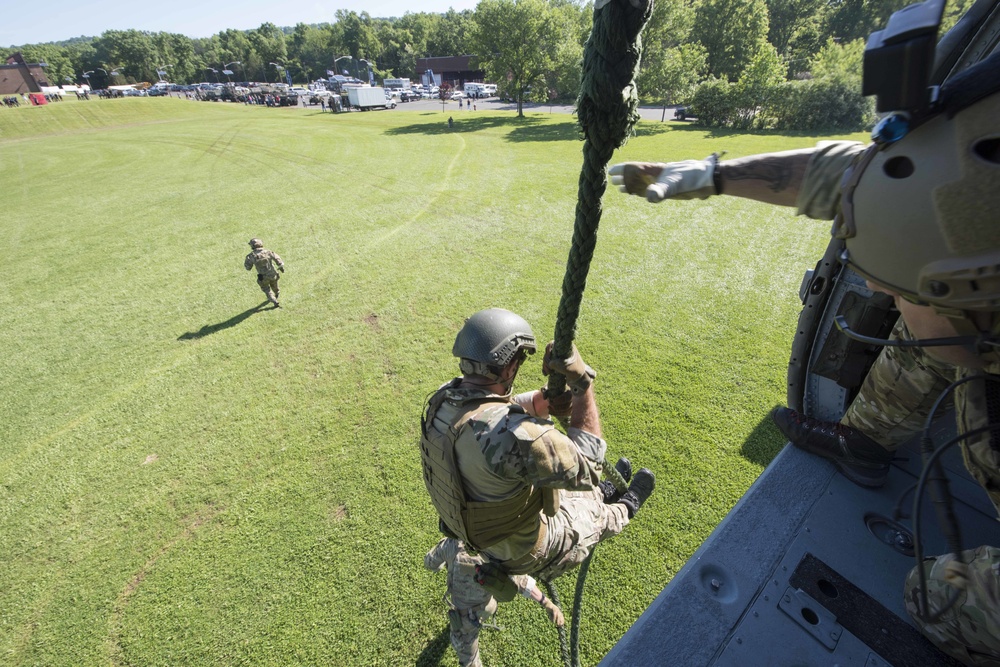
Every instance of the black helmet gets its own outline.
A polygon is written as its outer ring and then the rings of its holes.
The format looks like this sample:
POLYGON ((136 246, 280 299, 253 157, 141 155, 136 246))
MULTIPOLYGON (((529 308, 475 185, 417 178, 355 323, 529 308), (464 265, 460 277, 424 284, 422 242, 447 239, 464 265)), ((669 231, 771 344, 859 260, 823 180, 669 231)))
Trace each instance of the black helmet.
POLYGON ((533 355, 537 348, 534 335, 530 326, 523 318, 508 310, 497 308, 491 308, 477 312, 467 319, 456 337, 452 353, 461 359, 460 367, 464 373, 483 375, 493 378, 516 357, 519 351, 523 350, 533 355))

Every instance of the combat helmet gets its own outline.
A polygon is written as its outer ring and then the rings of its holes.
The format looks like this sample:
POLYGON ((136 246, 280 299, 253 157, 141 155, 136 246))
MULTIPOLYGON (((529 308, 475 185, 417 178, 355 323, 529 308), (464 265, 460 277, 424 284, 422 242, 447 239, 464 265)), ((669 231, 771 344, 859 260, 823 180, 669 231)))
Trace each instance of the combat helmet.
POLYGON ((252 249, 263 248, 264 244, 259 238, 252 238, 248 243, 252 249))
POLYGON ((874 143, 844 178, 840 216, 834 226, 834 235, 846 242, 840 260, 866 278, 895 291, 911 302, 934 307, 939 314, 949 317, 962 334, 986 333, 973 323, 976 312, 996 312, 989 328, 995 330, 1000 311, 1000 224, 996 223, 1000 202, 1000 51, 947 80, 940 90, 939 101, 924 114, 906 118, 901 139, 874 143))
POLYGON ((453 355, 460 359, 460 367, 463 373, 481 375, 494 379, 499 379, 499 374, 522 350, 529 354, 534 354, 537 348, 534 334, 530 326, 524 319, 512 312, 501 308, 491 308, 477 312, 468 318, 457 335, 452 350, 453 355))

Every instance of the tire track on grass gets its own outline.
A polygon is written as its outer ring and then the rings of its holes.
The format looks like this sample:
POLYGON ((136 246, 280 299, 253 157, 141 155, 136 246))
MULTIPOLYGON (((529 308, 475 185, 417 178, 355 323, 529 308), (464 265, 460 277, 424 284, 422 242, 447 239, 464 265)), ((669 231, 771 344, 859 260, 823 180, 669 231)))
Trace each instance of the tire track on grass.
MULTIPOLYGON (((0 461, 0 475, 6 476, 15 470, 25 471, 23 463, 27 458, 37 459, 46 458, 33 456, 40 448, 46 447, 134 393, 156 378, 177 368, 195 351, 194 345, 213 344, 209 341, 201 340, 188 345, 183 345, 169 356, 159 367, 150 370, 126 384, 119 386, 105 395, 102 400, 91 403, 91 409, 82 412, 47 434, 41 436, 0 461)), ((410 226, 445 197, 457 165, 466 150, 466 143, 462 135, 455 135, 459 145, 444 171, 444 175, 434 187, 435 194, 426 205, 397 224, 369 237, 366 243, 355 247, 363 255, 388 242, 410 226)), ((346 267, 339 255, 338 261, 326 269, 315 273, 300 282, 302 295, 336 272, 344 271, 346 267)), ((55 449, 49 449, 49 455, 56 455, 55 449)))
MULTIPOLYGON (((383 231, 379 234, 370 236, 368 242, 355 248, 365 254, 374 248, 380 246, 396 236, 435 206, 445 195, 448 190, 448 185, 458 162, 466 150, 466 142, 460 134, 455 134, 460 145, 445 169, 444 175, 434 187, 435 194, 425 205, 400 223, 383 231)), ((344 270, 344 265, 338 254, 338 262, 329 268, 315 273, 301 282, 303 295, 307 287, 312 288, 318 283, 326 279, 335 271, 344 270)))
POLYGON ((109 663, 114 667, 128 664, 124 659, 124 650, 121 644, 121 622, 132 597, 161 558, 176 546, 190 540, 198 529, 215 519, 225 509, 215 506, 209 506, 186 517, 180 522, 185 526, 177 535, 163 544, 129 580, 114 602, 108 624, 107 651, 109 663))

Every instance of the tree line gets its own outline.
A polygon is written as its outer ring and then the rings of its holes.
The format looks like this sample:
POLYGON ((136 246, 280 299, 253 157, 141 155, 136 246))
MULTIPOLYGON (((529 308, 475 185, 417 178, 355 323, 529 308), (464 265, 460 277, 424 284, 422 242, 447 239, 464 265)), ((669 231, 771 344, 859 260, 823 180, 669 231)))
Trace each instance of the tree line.
MULTIPOLYGON (((375 18, 364 12, 336 10, 332 22, 281 28, 270 22, 251 30, 226 30, 206 38, 191 38, 175 33, 109 29, 99 37, 82 37, 64 42, 13 46, 30 62, 45 62, 51 84, 82 83, 86 71, 93 87, 166 79, 180 83, 207 81, 277 81, 289 75, 299 83, 327 77, 328 70, 365 78, 369 69, 378 77, 417 77, 416 60, 421 57, 473 55, 473 64, 521 107, 521 102, 574 99, 580 87, 582 52, 592 24, 593 3, 568 0, 481 0, 475 10, 408 13, 401 17, 375 18)), ((860 97, 861 55, 865 38, 911 0, 655 0, 652 17, 643 34, 644 51, 637 84, 644 103, 689 104, 703 124, 796 129, 840 128, 858 129, 871 121, 871 104, 860 97)), ((948 2, 944 28, 950 27, 974 0, 948 2)))

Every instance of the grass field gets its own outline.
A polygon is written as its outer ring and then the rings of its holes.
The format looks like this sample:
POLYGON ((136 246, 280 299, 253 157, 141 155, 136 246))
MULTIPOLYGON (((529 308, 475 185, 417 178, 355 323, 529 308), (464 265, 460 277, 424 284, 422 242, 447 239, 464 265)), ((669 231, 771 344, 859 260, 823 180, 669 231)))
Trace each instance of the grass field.
MULTIPOLYGON (((483 307, 503 306, 526 317, 541 340, 551 338, 573 223, 581 153, 573 116, 467 113, 448 132, 445 114, 397 111, 337 115, 158 98, 63 103, 41 108, 0 109, 0 171, 6 275, 0 300, 0 626, 0 663, 7 665, 455 665, 446 630, 443 575, 424 571, 421 556, 437 541, 436 520, 421 481, 417 444, 420 408, 427 394, 458 371, 450 347, 464 317, 483 307), (253 276, 241 267, 253 235, 286 260, 281 311, 263 307, 253 276)), ((720 198, 660 205, 609 191, 579 326, 578 346, 599 373, 597 392, 611 459, 623 455, 657 473, 658 490, 624 535, 599 548, 588 578, 581 635, 583 662, 593 665, 611 648, 755 479, 784 442, 766 415, 784 396, 785 372, 801 277, 825 249, 829 226, 761 205, 720 198)), ((812 145, 817 137, 712 133, 686 125, 643 122, 619 159, 674 160, 728 150, 730 156, 812 145)), ((484 632, 482 655, 490 666, 558 665, 557 636, 538 607, 518 598, 496 617, 504 632, 484 632)), ((520 372, 519 390, 543 384, 537 356, 520 372)), ((576 580, 571 574, 558 582, 568 600, 576 580)))

